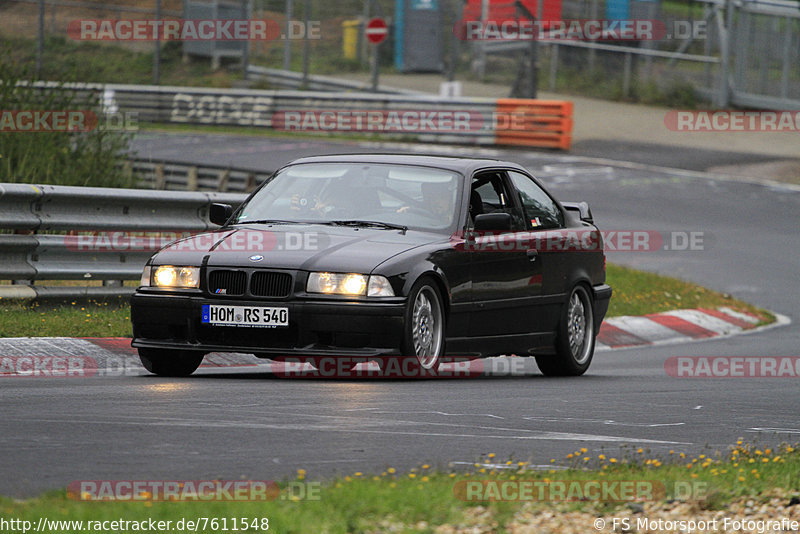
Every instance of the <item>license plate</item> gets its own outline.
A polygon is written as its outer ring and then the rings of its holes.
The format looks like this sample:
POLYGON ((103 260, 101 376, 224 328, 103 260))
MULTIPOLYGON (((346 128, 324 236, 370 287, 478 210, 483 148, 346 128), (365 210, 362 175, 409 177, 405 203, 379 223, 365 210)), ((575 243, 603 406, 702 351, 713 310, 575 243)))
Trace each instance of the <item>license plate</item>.
POLYGON ((231 326, 271 328, 288 326, 288 307, 267 307, 220 305, 202 305, 201 323, 219 326, 231 326))

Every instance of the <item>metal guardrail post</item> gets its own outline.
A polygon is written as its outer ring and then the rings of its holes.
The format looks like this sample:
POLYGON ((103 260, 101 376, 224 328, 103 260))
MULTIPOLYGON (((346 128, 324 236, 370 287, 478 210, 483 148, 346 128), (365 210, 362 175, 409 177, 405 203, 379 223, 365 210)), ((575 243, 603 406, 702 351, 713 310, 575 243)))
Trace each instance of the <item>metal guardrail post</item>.
POLYGON ((187 181, 186 190, 191 191, 196 191, 199 189, 198 184, 198 170, 196 166, 192 166, 187 169, 187 181))
POLYGON ((227 187, 230 176, 230 169, 227 169, 220 172, 218 178, 217 191, 225 191, 227 187))
POLYGON ((161 190, 165 189, 166 187, 164 172, 164 164, 157 164, 154 169, 155 180, 154 181, 154 189, 161 190))

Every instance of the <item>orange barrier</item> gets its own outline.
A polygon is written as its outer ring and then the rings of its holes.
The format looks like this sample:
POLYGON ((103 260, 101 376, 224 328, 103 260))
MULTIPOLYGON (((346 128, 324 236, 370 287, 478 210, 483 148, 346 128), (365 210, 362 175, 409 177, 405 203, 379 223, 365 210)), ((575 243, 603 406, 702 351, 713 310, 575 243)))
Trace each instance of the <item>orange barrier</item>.
POLYGON ((514 99, 510 98, 496 100, 496 113, 495 144, 500 145, 518 145, 568 150, 571 144, 573 121, 573 103, 566 101, 526 99, 514 99))

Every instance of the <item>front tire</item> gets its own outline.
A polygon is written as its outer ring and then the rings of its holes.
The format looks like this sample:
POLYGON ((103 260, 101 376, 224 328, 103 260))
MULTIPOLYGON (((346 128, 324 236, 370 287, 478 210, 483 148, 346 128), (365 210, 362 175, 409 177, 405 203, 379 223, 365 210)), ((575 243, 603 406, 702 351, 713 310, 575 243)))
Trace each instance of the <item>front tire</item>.
POLYGON ((579 376, 585 373, 592 361, 595 345, 596 334, 594 326, 593 303, 591 295, 584 285, 577 285, 573 289, 562 313, 556 338, 556 356, 536 356, 536 362, 541 372, 547 376, 579 376))
POLYGON ((204 357, 203 353, 192 352, 188 351, 174 351, 159 349, 149 349, 139 348, 138 351, 141 362, 145 369, 150 372, 159 376, 172 377, 183 377, 191 375, 200 365, 204 357))
POLYGON ((436 372, 445 349, 445 317, 441 294, 435 283, 428 278, 423 278, 415 283, 410 292, 405 314, 403 341, 401 347, 401 353, 404 358, 413 358, 415 368, 433 373, 436 372))

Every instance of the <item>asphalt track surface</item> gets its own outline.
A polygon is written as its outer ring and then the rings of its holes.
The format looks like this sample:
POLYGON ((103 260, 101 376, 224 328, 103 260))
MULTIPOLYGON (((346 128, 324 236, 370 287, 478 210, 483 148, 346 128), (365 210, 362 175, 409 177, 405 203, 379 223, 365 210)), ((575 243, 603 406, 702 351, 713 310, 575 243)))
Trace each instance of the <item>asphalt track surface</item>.
MULTIPOLYGON (((769 443, 800 440, 800 386, 797 378, 686 379, 670 377, 663 366, 670 356, 800 356, 798 271, 800 192, 790 187, 731 182, 704 177, 702 152, 671 155, 672 166, 690 170, 671 170, 613 161, 626 159, 625 150, 608 150, 603 159, 536 151, 456 149, 411 145, 394 148, 368 144, 238 137, 150 134, 135 141, 141 156, 270 169, 302 154, 399 150, 494 156, 520 162, 541 177, 561 200, 587 200, 603 230, 703 231, 703 251, 608 252, 609 261, 688 279, 790 317, 792 325, 711 341, 598 353, 587 375, 570 379, 543 378, 528 358, 525 376, 506 374, 456 380, 335 380, 278 378, 267 368, 206 368, 187 379, 164 379, 137 372, 115 377, 69 378, 9 378, 0 380, 0 495, 27 496, 84 479, 283 479, 303 467, 313 479, 360 472, 378 472, 389 466, 404 470, 423 464, 459 468, 492 451, 498 459, 531 460, 535 465, 563 464, 566 454, 584 446, 590 453, 622 454, 630 448, 693 453, 726 448, 738 438, 769 443)), ((714 164, 725 159, 717 153, 706 155, 714 164)), ((662 149, 660 159, 670 161, 670 156, 662 149)))

